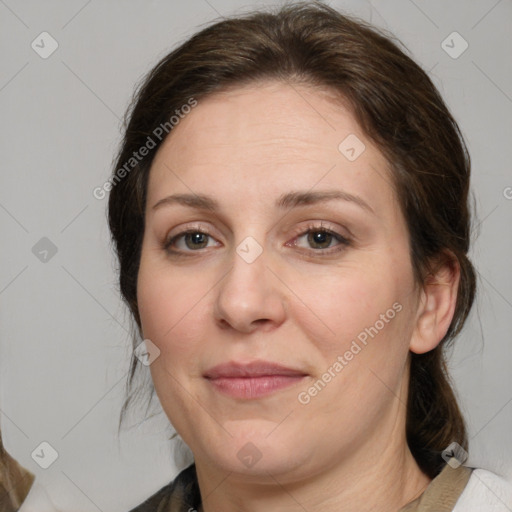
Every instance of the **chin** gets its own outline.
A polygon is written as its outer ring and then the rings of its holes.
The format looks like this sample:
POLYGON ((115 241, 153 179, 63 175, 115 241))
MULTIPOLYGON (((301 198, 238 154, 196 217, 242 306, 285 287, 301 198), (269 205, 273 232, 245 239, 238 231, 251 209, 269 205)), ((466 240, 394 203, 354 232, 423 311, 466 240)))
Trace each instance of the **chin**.
POLYGON ((300 441, 300 435, 285 429, 278 433, 275 423, 261 420, 231 422, 225 425, 226 430, 230 432, 232 436, 227 435, 225 431, 221 439, 213 440, 203 447, 209 459, 222 470, 241 475, 248 475, 268 478, 270 474, 274 476, 298 473, 310 457, 306 453, 306 447, 300 441))

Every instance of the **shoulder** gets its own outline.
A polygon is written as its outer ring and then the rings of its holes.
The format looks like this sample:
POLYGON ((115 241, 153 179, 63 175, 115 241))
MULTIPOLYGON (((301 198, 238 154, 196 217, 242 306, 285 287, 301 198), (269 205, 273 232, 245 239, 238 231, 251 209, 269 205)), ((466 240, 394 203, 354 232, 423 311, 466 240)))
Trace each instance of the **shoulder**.
POLYGON ((129 512, 188 512, 191 510, 195 510, 199 507, 200 501, 199 486, 198 488, 197 477, 194 463, 180 473, 175 479, 151 496, 140 505, 129 512))
POLYGON ((502 477, 492 472, 485 469, 475 468, 472 472, 471 476, 463 492, 459 498, 452 512, 479 512, 483 510, 487 512, 510 512, 512 509, 512 483, 506 480, 502 477))
POLYGON ((18 511, 19 512, 57 512, 57 509, 54 503, 53 503, 44 486, 36 479, 29 492, 18 511))

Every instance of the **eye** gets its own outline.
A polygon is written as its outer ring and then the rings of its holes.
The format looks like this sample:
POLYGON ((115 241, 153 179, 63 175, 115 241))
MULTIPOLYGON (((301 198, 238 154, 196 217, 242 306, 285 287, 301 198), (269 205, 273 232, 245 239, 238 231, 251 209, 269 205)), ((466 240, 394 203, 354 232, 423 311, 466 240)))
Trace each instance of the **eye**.
MULTIPOLYGON (((308 250, 320 255, 328 254, 341 250, 350 244, 349 240, 340 234, 321 225, 313 225, 308 227, 305 231, 300 232, 288 245, 308 250)), ((177 255, 195 252, 220 245, 209 233, 200 229, 188 229, 173 236, 164 244, 164 248, 168 253, 177 255)))
POLYGON ((216 245, 213 238, 206 232, 199 230, 187 230, 176 235, 169 239, 165 244, 165 249, 171 253, 195 251, 216 245))
POLYGON ((350 245, 350 241, 340 234, 324 227, 316 225, 318 226, 309 226, 308 229, 297 236, 292 243, 293 246, 305 249, 309 249, 322 254, 335 252, 342 249, 346 246, 350 245))

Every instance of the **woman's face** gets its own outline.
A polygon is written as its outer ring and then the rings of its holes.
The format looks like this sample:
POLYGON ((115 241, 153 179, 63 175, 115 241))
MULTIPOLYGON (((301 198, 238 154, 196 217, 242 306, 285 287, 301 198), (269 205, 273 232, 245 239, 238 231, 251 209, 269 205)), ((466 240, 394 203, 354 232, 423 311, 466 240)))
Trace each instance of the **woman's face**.
POLYGON ((416 333, 417 299, 405 222, 394 194, 387 163, 356 122, 350 112, 316 89, 270 82, 203 99, 173 130, 157 153, 150 172, 146 211, 146 222, 138 280, 138 302, 144 336, 160 349, 160 356, 150 365, 155 388, 167 416, 194 454, 196 462, 238 473, 282 475, 281 482, 307 476, 350 458, 369 461, 394 442, 405 445, 405 408, 409 346, 416 333))

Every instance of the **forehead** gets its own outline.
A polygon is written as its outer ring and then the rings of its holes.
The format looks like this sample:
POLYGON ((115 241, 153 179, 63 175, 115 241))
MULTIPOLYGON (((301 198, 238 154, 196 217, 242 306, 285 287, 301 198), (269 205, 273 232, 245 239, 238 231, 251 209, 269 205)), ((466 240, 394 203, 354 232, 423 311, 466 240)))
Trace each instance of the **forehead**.
POLYGON ((263 193, 274 196, 292 188, 339 188, 362 195, 379 209, 379 204, 394 200, 388 164, 385 158, 363 132, 347 105, 331 93, 307 86, 271 82, 249 85, 215 94, 199 101, 197 106, 176 126, 159 149, 151 168, 147 202, 157 200, 168 192, 200 192, 226 196, 242 194, 247 200, 252 194, 263 193))

